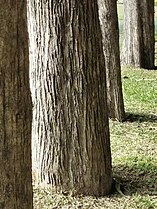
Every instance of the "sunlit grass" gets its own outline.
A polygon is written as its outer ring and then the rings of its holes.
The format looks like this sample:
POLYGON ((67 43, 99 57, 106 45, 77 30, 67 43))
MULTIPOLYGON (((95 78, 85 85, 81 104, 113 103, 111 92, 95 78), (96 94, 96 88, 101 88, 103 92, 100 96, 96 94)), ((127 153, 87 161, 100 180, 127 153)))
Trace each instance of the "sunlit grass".
POLYGON ((127 111, 130 111, 130 107, 136 113, 140 112, 141 113, 148 113, 152 114, 149 116, 152 116, 157 113, 157 70, 151 71, 139 69, 133 69, 128 67, 128 68, 123 70, 122 73, 123 82, 124 98, 127 109, 127 111))
POLYGON ((119 20, 123 20, 124 18, 123 4, 122 3, 118 3, 117 5, 118 13, 118 18, 119 20))
POLYGON ((130 195, 131 200, 132 204, 127 208, 141 208, 145 209, 152 208, 157 208, 157 149, 156 151, 157 143, 157 71, 150 71, 142 69, 135 69, 131 67, 127 67, 122 70, 123 87, 125 106, 127 114, 127 118, 126 122, 122 123, 115 121, 110 121, 111 143, 112 150, 113 168, 114 177, 118 179, 122 184, 127 195, 130 195))

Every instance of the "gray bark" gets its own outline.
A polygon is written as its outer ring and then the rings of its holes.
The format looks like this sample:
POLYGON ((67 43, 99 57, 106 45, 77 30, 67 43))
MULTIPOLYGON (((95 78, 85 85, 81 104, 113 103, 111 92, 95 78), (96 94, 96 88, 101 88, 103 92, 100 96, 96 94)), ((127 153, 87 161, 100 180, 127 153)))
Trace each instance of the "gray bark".
POLYGON ((52 1, 47 2, 40 0, 29 0, 29 6, 30 38, 30 45, 35 47, 35 51, 30 46, 31 55, 31 84, 34 108, 33 119, 33 157, 34 169, 37 175, 37 179, 39 183, 48 185, 49 184, 58 191, 68 192, 78 194, 104 195, 110 192, 112 182, 111 169, 111 159, 106 98, 105 66, 102 46, 100 26, 99 24, 97 2, 93 0, 78 1, 74 0, 52 1))
POLYGON ((133 65, 133 66, 151 69, 152 68, 154 68, 154 48, 155 44, 154 31, 154 0, 145 0, 141 1, 135 0, 130 0, 128 1, 124 0, 124 37, 123 49, 122 60, 123 64, 133 65))
POLYGON ((99 10, 99 14, 103 39, 103 45, 105 60, 106 69, 107 89, 107 99, 108 103, 109 115, 111 118, 115 118, 119 120, 119 121, 123 121, 125 119, 125 115, 123 97, 122 91, 121 72, 120 60, 119 39, 118 19, 117 12, 117 1, 115 0, 98 0, 99 10))
POLYGON ((31 99, 29 85, 29 70, 28 47, 27 17, 26 1, 22 0, 8 1, 10 0, 1 0, 0 3, 0 72, 0 209, 32 209, 32 189, 31 166, 31 99))

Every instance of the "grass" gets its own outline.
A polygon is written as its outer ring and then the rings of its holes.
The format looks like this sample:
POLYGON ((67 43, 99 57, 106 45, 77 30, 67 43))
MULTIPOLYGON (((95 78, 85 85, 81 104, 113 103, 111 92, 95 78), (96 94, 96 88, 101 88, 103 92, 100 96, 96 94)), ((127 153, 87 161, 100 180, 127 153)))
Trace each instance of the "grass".
POLYGON ((112 148, 113 176, 116 181, 121 187, 122 194, 116 192, 116 193, 106 197, 97 198, 91 197, 77 197, 65 196, 61 194, 57 194, 49 189, 34 188, 34 208, 41 209, 50 209, 54 208, 63 209, 80 209, 78 208, 87 209, 108 209, 157 209, 157 153, 156 149, 157 145, 157 71, 149 70, 151 71, 140 69, 135 69, 128 67, 122 70, 122 76, 125 105, 127 116, 127 120, 122 123, 110 120, 111 150, 112 148))
POLYGON ((123 20, 124 19, 124 15, 123 12, 124 14, 123 9, 123 4, 122 3, 118 3, 118 8, 117 6, 118 12, 118 18, 119 20, 123 20))
POLYGON ((128 208, 141 208, 145 209, 150 208, 157 208, 157 153, 156 149, 157 145, 157 113, 157 71, 151 71, 140 69, 133 69, 129 67, 122 70, 122 72, 124 97, 127 115, 127 121, 123 123, 119 123, 116 121, 110 121, 112 155, 113 163, 113 169, 114 175, 122 184, 126 192, 130 197, 134 205, 134 207, 130 205, 128 208))

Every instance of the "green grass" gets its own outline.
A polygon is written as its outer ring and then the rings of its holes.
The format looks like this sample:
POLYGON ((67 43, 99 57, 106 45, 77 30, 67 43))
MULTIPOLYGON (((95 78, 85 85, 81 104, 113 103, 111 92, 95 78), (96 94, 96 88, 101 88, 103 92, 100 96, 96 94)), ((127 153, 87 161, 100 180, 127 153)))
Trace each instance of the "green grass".
POLYGON ((157 145, 157 71, 151 71, 140 69, 135 69, 128 67, 122 70, 123 88, 125 105, 127 114, 127 121, 123 123, 119 123, 116 121, 110 121, 111 139, 112 154, 113 164, 113 168, 114 176, 121 182, 124 187, 124 189, 131 199, 131 201, 134 206, 130 206, 127 208, 157 208, 157 153, 156 149, 157 145))
POLYGON ((151 115, 157 113, 157 108, 155 104, 157 104, 157 71, 153 71, 137 69, 131 69, 131 67, 128 67, 128 69, 122 71, 122 77, 127 77, 127 79, 123 79, 123 86, 125 103, 126 103, 129 112, 129 108, 134 109, 134 111, 138 112, 139 111, 144 113, 149 112, 151 111, 151 115))
POLYGON ((122 76, 125 107, 127 114, 127 119, 125 122, 121 123, 117 121, 110 120, 111 150, 112 148, 113 175, 114 179, 118 182, 124 195, 122 195, 118 192, 109 196, 100 198, 88 197, 77 197, 65 196, 61 194, 57 194, 49 189, 34 188, 34 198, 35 208, 48 209, 54 208, 63 209, 80 209, 78 208, 87 209, 108 209, 156 209, 157 207, 157 132, 157 71, 149 70, 151 71, 140 69, 135 69, 128 67, 122 70, 122 76))
POLYGON ((123 9, 123 4, 119 3, 118 4, 118 8, 117 6, 118 10, 118 18, 119 20, 123 20, 124 19, 124 15, 123 12, 124 14, 123 9))

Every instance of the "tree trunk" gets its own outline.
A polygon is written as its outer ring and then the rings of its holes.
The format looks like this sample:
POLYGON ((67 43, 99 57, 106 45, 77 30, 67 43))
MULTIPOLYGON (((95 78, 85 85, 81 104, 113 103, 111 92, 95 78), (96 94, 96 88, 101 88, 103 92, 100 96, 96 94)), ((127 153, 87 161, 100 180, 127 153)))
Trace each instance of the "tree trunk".
POLYGON ((56 190, 76 194, 104 195, 110 192, 112 182, 111 169, 111 158, 109 136, 109 127, 107 114, 106 101, 105 65, 104 60, 98 14, 97 1, 95 0, 75 1, 50 1, 45 4, 45 1, 29 0, 29 7, 30 37, 31 42, 30 46, 35 46, 35 52, 32 47, 30 48, 32 61, 31 66, 31 83, 34 108, 33 119, 33 157, 34 169, 38 172, 39 182, 52 185, 56 190))
POLYGON ((150 69, 154 68, 154 53, 155 49, 154 48, 155 44, 154 31, 154 0, 145 0, 141 1, 135 0, 124 0, 124 38, 123 49, 122 60, 123 64, 133 65, 133 66, 145 68, 150 69))
POLYGON ((26 1, 18 0, 13 1, 5 0, 1 0, 0 5, 0 21, 1 19, 0 28, 0 209, 32 209, 32 191, 31 168, 31 99, 29 85, 29 70, 28 47, 27 18, 26 1))
POLYGON ((103 39, 103 46, 105 59, 107 83, 107 99, 108 103, 109 115, 111 118, 115 118, 119 120, 119 121, 123 121, 125 117, 124 106, 122 90, 121 75, 120 59, 119 40, 118 18, 117 13, 117 1, 115 0, 98 0, 99 10, 99 14, 103 39))

